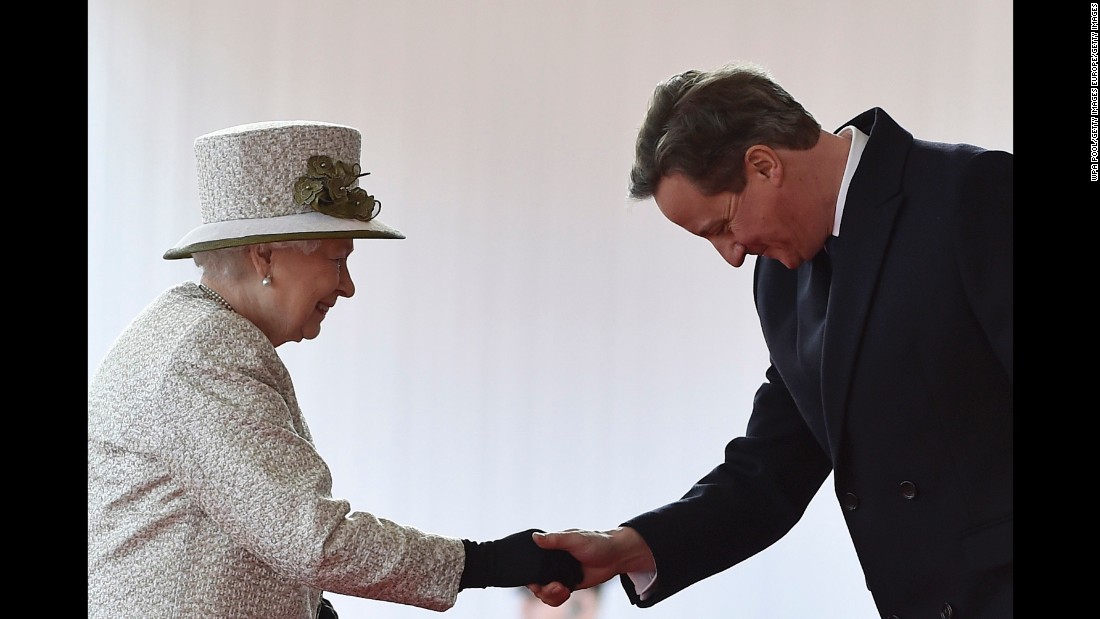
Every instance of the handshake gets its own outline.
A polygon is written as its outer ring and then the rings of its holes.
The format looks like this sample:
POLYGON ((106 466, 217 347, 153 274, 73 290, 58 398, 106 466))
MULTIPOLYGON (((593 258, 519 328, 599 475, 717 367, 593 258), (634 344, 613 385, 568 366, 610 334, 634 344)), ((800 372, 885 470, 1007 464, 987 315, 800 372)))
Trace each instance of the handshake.
POLYGON ((582 566, 570 553, 563 550, 549 550, 540 548, 533 540, 532 534, 536 532, 543 533, 541 529, 530 529, 493 541, 479 543, 462 539, 465 549, 465 562, 459 589, 495 587, 518 587, 533 584, 544 585, 553 582, 559 582, 572 590, 584 580, 582 566))

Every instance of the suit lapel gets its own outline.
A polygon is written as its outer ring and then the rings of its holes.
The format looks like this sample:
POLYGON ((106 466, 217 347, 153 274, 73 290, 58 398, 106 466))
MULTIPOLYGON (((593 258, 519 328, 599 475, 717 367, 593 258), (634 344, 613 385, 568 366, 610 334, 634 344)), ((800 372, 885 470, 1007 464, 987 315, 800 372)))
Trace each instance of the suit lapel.
POLYGON ((837 458, 848 400, 849 388, 870 304, 878 288, 878 281, 896 216, 903 203, 900 191, 904 162, 913 138, 880 109, 875 107, 842 126, 854 125, 870 136, 849 188, 839 237, 831 255, 833 268, 830 298, 822 347, 822 401, 827 435, 833 458, 837 458))

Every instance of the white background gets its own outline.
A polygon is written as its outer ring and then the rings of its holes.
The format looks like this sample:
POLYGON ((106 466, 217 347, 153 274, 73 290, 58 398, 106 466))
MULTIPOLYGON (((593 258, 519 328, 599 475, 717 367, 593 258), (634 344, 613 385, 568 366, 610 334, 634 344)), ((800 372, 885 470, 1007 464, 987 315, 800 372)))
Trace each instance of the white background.
MULTIPOLYGON (((364 134, 363 186, 383 202, 381 220, 407 234, 407 240, 360 240, 349 264, 359 291, 328 314, 319 339, 280 347, 317 445, 333 469, 335 495, 349 498, 354 508, 445 535, 486 540, 527 528, 606 528, 678 497, 721 460, 724 443, 742 433, 767 360, 751 298, 752 260, 739 270, 728 267, 708 244, 665 221, 651 201, 633 202, 625 196, 634 140, 654 85, 675 73, 741 59, 761 63, 830 130, 878 105, 919 138, 972 143, 1012 151, 1012 4, 1006 0, 843 1, 483 0, 326 1, 270 0, 89 0, 88 53, 88 379, 113 339, 141 309, 168 286, 199 276, 191 261, 163 261, 160 255, 199 222, 192 141, 200 134, 255 120, 310 119, 354 125, 364 134)), ((877 616, 834 497, 831 477, 794 530, 772 548, 645 611, 632 608, 616 582, 604 588, 601 619, 735 617, 843 619, 877 616)), ((464 591, 447 617, 516 619, 520 611, 519 591, 464 591)), ((341 619, 430 617, 432 611, 332 594, 341 619)))

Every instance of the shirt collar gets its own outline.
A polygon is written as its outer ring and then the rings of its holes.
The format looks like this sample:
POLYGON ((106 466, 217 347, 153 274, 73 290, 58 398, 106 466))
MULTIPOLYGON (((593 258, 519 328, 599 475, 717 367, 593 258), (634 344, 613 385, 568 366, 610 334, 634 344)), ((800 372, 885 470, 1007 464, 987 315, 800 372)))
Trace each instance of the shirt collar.
POLYGON ((850 130, 852 136, 851 145, 839 190, 834 217, 832 232, 833 236, 839 237, 839 233, 848 190, 852 178, 857 168, 869 136, 850 124, 837 132, 838 135, 850 130))

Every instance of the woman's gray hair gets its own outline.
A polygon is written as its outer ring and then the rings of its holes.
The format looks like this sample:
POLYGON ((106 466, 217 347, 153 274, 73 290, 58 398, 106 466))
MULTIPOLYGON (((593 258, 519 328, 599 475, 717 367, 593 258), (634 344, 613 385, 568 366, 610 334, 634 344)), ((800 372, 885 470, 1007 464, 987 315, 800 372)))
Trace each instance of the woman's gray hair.
MULTIPOLYGON (((217 279, 235 279, 239 276, 245 274, 250 267, 247 260, 249 245, 197 252, 192 255, 194 263, 204 274, 208 274, 217 279)), ((317 239, 305 239, 303 240, 288 240, 257 244, 264 245, 273 249, 295 249, 304 254, 309 254, 317 250, 322 243, 317 239)))

